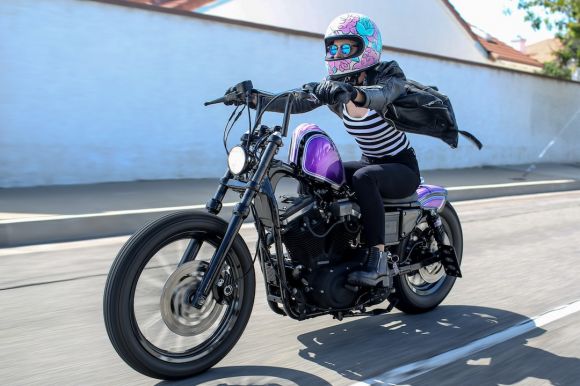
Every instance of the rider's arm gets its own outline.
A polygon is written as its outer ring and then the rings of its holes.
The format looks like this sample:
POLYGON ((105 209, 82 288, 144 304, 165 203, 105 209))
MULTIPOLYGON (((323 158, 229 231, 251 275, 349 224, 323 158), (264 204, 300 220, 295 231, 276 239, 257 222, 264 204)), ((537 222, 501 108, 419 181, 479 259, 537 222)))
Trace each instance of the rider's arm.
POLYGON ((357 89, 362 96, 357 95, 357 105, 385 113, 388 105, 405 93, 405 82, 406 78, 403 72, 395 61, 392 61, 380 66, 376 73, 372 75, 375 79, 370 79, 371 86, 358 86, 357 89))

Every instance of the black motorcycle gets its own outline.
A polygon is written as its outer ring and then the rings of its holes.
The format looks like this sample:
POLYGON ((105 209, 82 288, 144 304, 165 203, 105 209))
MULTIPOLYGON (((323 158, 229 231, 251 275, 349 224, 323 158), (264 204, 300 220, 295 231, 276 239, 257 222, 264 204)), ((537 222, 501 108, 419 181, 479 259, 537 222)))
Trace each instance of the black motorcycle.
POLYGON ((145 375, 163 379, 174 379, 192 376, 211 368, 232 349, 244 330, 252 311, 255 291, 254 262, 246 244, 238 232, 251 212, 257 236, 255 255, 262 271, 267 304, 275 313, 298 320, 327 315, 341 320, 345 317, 383 314, 395 308, 407 313, 421 313, 435 308, 449 293, 457 277, 461 277, 462 232, 457 213, 446 199, 447 191, 439 186, 421 185, 414 195, 402 199, 384 199, 388 275, 375 287, 352 285, 348 280, 349 274, 361 268, 365 261, 362 250, 368 247, 361 233, 361 214, 355 195, 346 183, 340 156, 330 137, 315 125, 301 124, 293 133, 288 163, 274 158, 287 134, 293 103, 300 98, 315 98, 310 92, 297 89, 274 95, 256 91, 248 80, 239 84, 223 97, 205 104, 222 103, 237 105, 224 131, 224 145, 230 129, 250 103, 255 103, 256 113, 254 122, 242 137, 240 143, 228 152, 228 168, 214 196, 207 204, 207 212, 191 210, 175 212, 150 223, 133 235, 122 248, 111 267, 104 293, 104 318, 109 337, 118 354, 133 368, 145 375), (272 102, 282 99, 286 103, 281 126, 269 127, 261 124, 262 116, 272 102), (227 190, 239 193, 241 200, 235 206, 229 222, 218 217, 227 190), (294 178, 299 186, 297 194, 277 199, 275 192, 281 178, 294 178))

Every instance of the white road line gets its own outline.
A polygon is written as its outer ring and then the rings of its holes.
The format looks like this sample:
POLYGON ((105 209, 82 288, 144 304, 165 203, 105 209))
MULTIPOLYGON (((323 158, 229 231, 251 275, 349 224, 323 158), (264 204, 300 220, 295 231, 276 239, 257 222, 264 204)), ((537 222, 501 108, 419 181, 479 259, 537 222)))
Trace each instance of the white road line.
MULTIPOLYGON (((128 210, 72 215, 58 215, 52 216, 50 215, 34 217, 0 220, 0 225, 7 224, 48 221, 52 221, 72 219, 90 218, 94 218, 110 216, 118 216, 130 214, 135 214, 156 213, 181 210, 194 209, 204 209, 206 204, 198 204, 200 205, 183 206, 128 210)), ((555 180, 533 181, 483 185, 459 186, 445 188, 449 191, 461 191, 473 189, 489 189, 507 187, 530 186, 552 184, 560 184, 578 182, 575 180, 568 179, 564 180, 555 180)), ((229 203, 223 203, 223 207, 232 207, 237 203, 231 202, 229 203)))
POLYGON ((567 180, 551 180, 537 181, 519 182, 509 183, 495 184, 481 185, 461 186, 445 188, 449 191, 458 191, 474 189, 488 189, 506 187, 531 186, 537 185, 556 184, 562 184, 576 182, 576 180, 565 179, 567 180))
MULTIPOLYGON (((156 213, 161 212, 194 209, 205 209, 207 205, 203 204, 198 205, 156 208, 143 209, 116 211, 111 211, 95 213, 72 215, 42 216, 31 218, 24 218, 4 220, 0 220, 0 225, 5 224, 42 221, 50 221, 70 219, 91 218, 110 216, 115 216, 131 214, 156 213)), ((237 203, 223 203, 222 207, 230 207, 235 205, 237 203)))
MULTIPOLYGON (((130 236, 121 236, 97 239, 67 242, 43 244, 24 246, 5 248, 0 248, 0 257, 7 256, 21 255, 35 253, 41 253, 55 251, 59 251, 99 247, 114 246, 120 246, 127 241, 130 236)), ((252 223, 244 223, 241 228, 242 230, 255 229, 254 224, 252 223)))
POLYGON ((354 384, 351 386, 362 386, 379 384, 394 385, 399 384, 408 380, 466 357, 504 342, 508 340, 526 333, 534 329, 545 325, 580 311, 580 299, 576 301, 556 308, 513 326, 507 329, 477 340, 466 345, 429 358, 402 366, 388 371, 375 377, 354 384))
POLYGON ((451 202, 454 207, 465 205, 472 205, 476 203, 480 204, 484 203, 493 202, 509 201, 530 199, 531 198, 542 198, 546 199, 552 197, 570 197, 571 195, 578 194, 579 190, 577 191, 549 192, 541 193, 525 194, 521 194, 509 196, 504 196, 488 198, 468 200, 456 201, 451 202))

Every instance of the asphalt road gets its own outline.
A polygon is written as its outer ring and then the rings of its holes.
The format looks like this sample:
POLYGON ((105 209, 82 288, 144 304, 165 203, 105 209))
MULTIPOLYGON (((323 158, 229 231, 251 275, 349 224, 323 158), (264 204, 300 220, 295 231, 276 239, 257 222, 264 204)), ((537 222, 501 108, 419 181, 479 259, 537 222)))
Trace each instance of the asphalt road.
MULTIPOLYGON (((175 383, 181 385, 316 385, 387 384, 385 373, 465 346, 484 337, 504 331, 529 318, 580 299, 578 260, 580 256, 580 191, 463 202, 456 205, 464 231, 463 279, 458 280, 447 300, 434 311, 420 315, 406 315, 397 311, 387 315, 334 321, 328 316, 300 322, 274 315, 265 304, 260 280, 253 314, 246 330, 233 351, 213 369, 198 377, 175 383)), ((151 385, 161 383, 133 371, 117 356, 106 336, 102 313, 102 293, 107 272, 114 257, 126 238, 116 238, 0 250, 0 384, 14 385, 55 384, 151 385)), ((401 382, 409 385, 580 385, 580 312, 575 312, 474 354, 470 354, 447 364, 433 365, 433 370, 401 382)), ((249 229, 243 229, 243 235, 252 250, 256 238, 249 229)))

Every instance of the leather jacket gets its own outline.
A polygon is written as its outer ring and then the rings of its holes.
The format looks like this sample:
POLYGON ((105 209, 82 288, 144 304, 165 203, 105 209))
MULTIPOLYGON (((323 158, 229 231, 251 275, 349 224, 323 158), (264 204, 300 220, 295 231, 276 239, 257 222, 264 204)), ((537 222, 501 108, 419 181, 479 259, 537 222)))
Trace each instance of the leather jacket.
MULTIPOLYGON (((484 146, 474 135, 466 131, 459 130, 457 124, 449 98, 445 95, 438 92, 435 86, 424 86, 417 82, 407 79, 396 61, 380 62, 376 67, 366 70, 367 74, 365 85, 355 87, 365 95, 365 102, 362 106, 378 112, 398 129, 407 132, 432 136, 440 139, 453 148, 457 147, 459 133, 464 136, 480 149, 484 146)), ((294 100, 292 113, 302 113, 310 111, 323 105, 319 102, 306 99, 294 100)), ((283 112, 286 102, 286 98, 279 98, 269 105, 267 111, 283 112)), ((332 111, 343 119, 343 108, 341 103, 327 106, 332 111)), ((272 96, 266 96, 264 103, 268 103, 272 96)))

